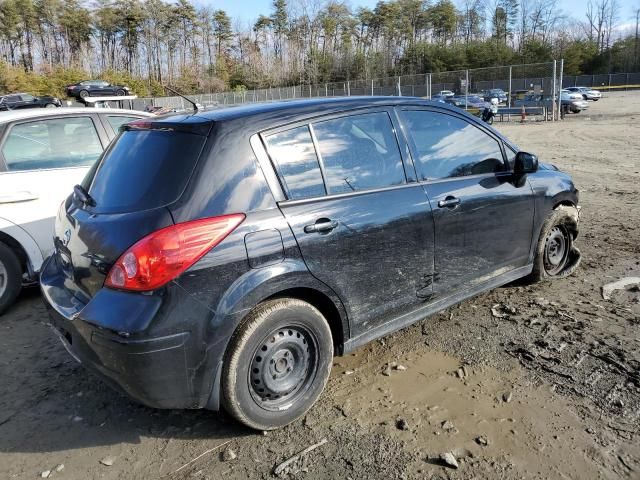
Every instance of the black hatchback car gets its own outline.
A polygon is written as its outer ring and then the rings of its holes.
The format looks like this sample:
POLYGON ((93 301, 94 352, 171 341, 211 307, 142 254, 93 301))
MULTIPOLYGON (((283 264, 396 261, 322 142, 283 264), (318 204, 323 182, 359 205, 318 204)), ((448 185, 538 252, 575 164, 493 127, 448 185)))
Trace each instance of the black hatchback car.
POLYGON ((491 128, 457 108, 413 98, 360 97, 263 104, 137 121, 127 125, 89 174, 60 207, 55 228, 55 252, 42 267, 41 284, 56 332, 72 355, 139 402, 158 408, 224 408, 242 423, 257 429, 275 429, 300 417, 317 400, 328 378, 334 353, 342 354, 467 298, 522 277, 535 279, 567 275, 575 269, 581 256, 573 244, 578 228, 578 193, 569 176, 523 152, 491 128))
POLYGON ((103 80, 87 80, 66 86, 66 92, 68 96, 80 100, 92 96, 96 96, 100 97, 105 96, 122 96, 129 95, 130 91, 129 87, 121 85, 114 85, 103 80))
POLYGON ((16 93, 14 94, 0 96, 0 111, 39 108, 52 108, 61 107, 62 103, 58 98, 50 96, 36 96, 26 93, 16 93))

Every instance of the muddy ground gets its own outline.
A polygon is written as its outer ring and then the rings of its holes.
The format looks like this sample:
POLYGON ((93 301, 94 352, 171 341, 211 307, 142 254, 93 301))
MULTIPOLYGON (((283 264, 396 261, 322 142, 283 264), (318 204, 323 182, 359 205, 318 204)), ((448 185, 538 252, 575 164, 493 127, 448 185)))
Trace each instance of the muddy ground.
POLYGON ((49 469, 51 478, 82 479, 154 478, 189 479, 273 478, 274 466, 312 444, 328 440, 281 473, 284 478, 453 479, 548 479, 640 479, 640 295, 637 288, 614 293, 610 300, 603 300, 601 286, 624 276, 640 276, 640 93, 618 93, 591 105, 590 112, 570 116, 562 123, 497 124, 498 128, 523 147, 572 174, 581 192, 582 220, 578 243, 584 262, 574 276, 551 283, 510 285, 467 301, 336 361, 326 393, 305 418, 284 429, 264 435, 240 427, 225 415, 202 411, 160 411, 141 407, 111 390, 75 363, 46 326, 47 318, 37 290, 25 291, 17 305, 0 319, 0 478, 37 478, 49 469), (457 458, 458 470, 445 466, 439 456, 447 451, 457 458))

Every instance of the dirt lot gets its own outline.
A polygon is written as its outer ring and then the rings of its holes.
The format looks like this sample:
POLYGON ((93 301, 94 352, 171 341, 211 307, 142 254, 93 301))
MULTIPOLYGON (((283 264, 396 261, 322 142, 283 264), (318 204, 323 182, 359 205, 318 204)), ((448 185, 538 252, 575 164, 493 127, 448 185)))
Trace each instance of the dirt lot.
POLYGON ((240 427, 223 414, 200 411, 157 411, 138 406, 110 389, 75 363, 50 331, 37 290, 27 291, 0 323, 0 478, 37 478, 50 469, 52 478, 81 479, 218 478, 272 478, 274 466, 301 450, 326 438, 327 442, 292 464, 281 476, 299 478, 460 479, 491 478, 640 479, 640 295, 637 288, 614 293, 610 300, 603 300, 601 286, 618 278, 640 275, 640 93, 618 93, 591 105, 589 113, 568 116, 564 122, 497 125, 523 148, 571 173, 581 191, 582 221, 578 244, 583 254, 583 264, 574 276, 551 283, 511 285, 468 301, 337 360, 327 390, 306 418, 280 431, 263 435, 240 427), (457 457, 458 470, 445 466, 439 456, 447 451, 457 457))

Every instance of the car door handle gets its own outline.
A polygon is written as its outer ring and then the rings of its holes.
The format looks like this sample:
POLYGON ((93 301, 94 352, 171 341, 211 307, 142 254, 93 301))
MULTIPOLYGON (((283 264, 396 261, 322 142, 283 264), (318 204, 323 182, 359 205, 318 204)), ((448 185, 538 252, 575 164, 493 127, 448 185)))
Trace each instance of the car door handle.
POLYGON ((451 208, 455 207, 461 203, 460 199, 456 197, 451 196, 447 196, 444 200, 440 200, 437 205, 441 208, 451 208))
POLYGON ((334 229, 338 226, 338 222, 333 220, 325 219, 319 219, 313 224, 304 226, 304 233, 313 233, 328 232, 334 229))

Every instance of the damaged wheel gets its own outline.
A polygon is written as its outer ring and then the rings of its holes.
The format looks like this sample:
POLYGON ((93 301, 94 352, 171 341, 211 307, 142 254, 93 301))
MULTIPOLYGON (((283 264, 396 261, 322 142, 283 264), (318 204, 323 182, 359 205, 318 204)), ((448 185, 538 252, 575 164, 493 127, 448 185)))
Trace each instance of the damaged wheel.
POLYGON ((222 379, 223 401, 225 409, 240 422, 252 428, 263 430, 271 430, 288 424, 300 417, 314 404, 324 388, 331 368, 333 356, 333 344, 330 329, 322 314, 313 306, 297 299, 284 298, 265 302, 254 309, 239 327, 231 341, 225 360, 222 379))
POLYGON ((580 262, 580 252, 574 244, 578 231, 578 210, 572 206, 559 206, 548 217, 542 227, 536 250, 533 270, 531 276, 531 281, 537 281, 547 278, 568 276, 574 272, 580 262))

